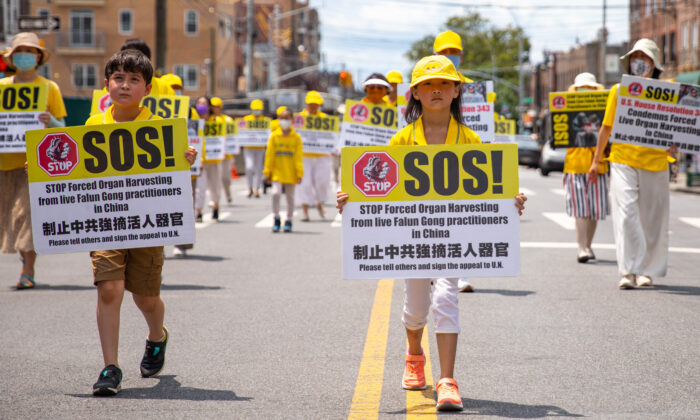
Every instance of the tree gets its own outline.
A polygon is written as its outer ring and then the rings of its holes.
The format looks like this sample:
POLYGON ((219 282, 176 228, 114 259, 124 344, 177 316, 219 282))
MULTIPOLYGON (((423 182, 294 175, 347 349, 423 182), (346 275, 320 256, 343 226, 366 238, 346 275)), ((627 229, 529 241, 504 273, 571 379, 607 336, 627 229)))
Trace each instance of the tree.
MULTIPOLYGON (((521 29, 509 25, 504 28, 498 28, 494 26, 477 12, 471 12, 464 16, 454 16, 447 19, 444 28, 458 33, 462 39, 463 51, 461 70, 474 70, 490 74, 494 71, 497 77, 508 81, 517 86, 518 82, 518 73, 516 69, 518 64, 518 36, 523 33, 521 29)), ((494 79, 494 88, 497 94, 497 112, 505 103, 511 111, 515 110, 518 103, 518 92, 506 84, 494 79)), ((416 62, 422 57, 433 54, 433 45, 435 36, 427 36, 411 44, 411 49, 405 53, 411 61, 416 62)), ((530 51, 530 43, 528 37, 523 34, 523 50, 526 55, 530 51)), ((468 75, 473 80, 486 80, 491 78, 468 75)))

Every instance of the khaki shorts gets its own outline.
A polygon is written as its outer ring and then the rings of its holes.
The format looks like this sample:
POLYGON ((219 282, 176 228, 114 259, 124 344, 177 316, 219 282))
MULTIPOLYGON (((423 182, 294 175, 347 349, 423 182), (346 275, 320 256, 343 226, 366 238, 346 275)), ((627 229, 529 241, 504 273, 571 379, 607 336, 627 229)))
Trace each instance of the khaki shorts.
POLYGON ((163 246, 115 250, 94 251, 90 253, 94 277, 94 284, 103 281, 124 281, 126 290, 138 295, 147 296, 159 296, 160 292, 162 266, 164 262, 163 246))

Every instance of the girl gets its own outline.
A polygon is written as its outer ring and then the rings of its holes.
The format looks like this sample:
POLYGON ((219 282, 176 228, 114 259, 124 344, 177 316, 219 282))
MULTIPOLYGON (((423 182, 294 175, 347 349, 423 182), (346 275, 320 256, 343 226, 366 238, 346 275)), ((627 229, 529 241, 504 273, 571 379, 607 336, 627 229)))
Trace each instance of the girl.
MULTIPOLYGON (((425 279, 406 279, 403 320, 408 342, 408 349, 405 359, 406 365, 403 377, 403 388, 411 390, 426 389, 424 370, 425 357, 420 344, 423 331, 432 304, 441 372, 440 379, 436 385, 438 411, 462 410, 462 402, 454 376, 454 367, 459 332, 458 293, 457 278, 425 279)), ((411 95, 406 111, 407 126, 395 134, 389 145, 480 144, 480 137, 462 123, 461 106, 461 77, 450 60, 443 56, 436 55, 422 58, 413 69, 411 85, 411 95)), ((347 202, 348 194, 337 192, 337 207, 342 214, 342 206, 347 202)), ((518 194, 515 204, 521 215, 526 199, 524 194, 518 194)))
POLYGON ((274 215, 273 233, 279 232, 281 224, 280 213, 280 197, 284 188, 287 204, 287 216, 284 227, 284 232, 292 232, 292 220, 294 209, 294 201, 295 185, 301 183, 304 172, 302 160, 302 138, 292 129, 292 112, 287 109, 282 112, 279 117, 279 128, 271 134, 265 153, 265 163, 263 173, 266 179, 272 182, 272 207, 274 215))
MULTIPOLYGON (((23 267, 17 285, 17 289, 26 289, 35 287, 34 270, 36 255, 34 250, 31 223, 28 179, 25 171, 26 153, 0 153, 0 251, 4 253, 12 253, 19 251, 23 267)), ((0 86, 18 83, 39 83, 48 85, 47 111, 39 114, 38 119, 47 127, 65 127, 64 118, 67 114, 58 85, 38 75, 37 68, 49 60, 49 52, 42 47, 36 34, 29 32, 16 34, 12 40, 10 50, 4 56, 5 62, 16 71, 15 75, 0 80, 0 86)))
MULTIPOLYGON (((649 287, 653 285, 652 277, 665 276, 667 268, 669 206, 669 185, 668 162, 669 154, 677 154, 677 146, 671 146, 668 151, 636 145, 614 142, 611 146, 610 156, 611 166, 610 184, 613 225, 619 274, 621 278, 618 285, 620 289, 630 289, 636 286, 649 287)), ((650 39, 640 39, 628 53, 620 58, 624 70, 635 76, 657 79, 663 70, 660 64, 658 46, 650 39)), ((598 182, 598 167, 611 134, 615 117, 619 84, 611 88, 608 98, 604 120, 598 136, 596 151, 588 173, 590 182, 598 182)))

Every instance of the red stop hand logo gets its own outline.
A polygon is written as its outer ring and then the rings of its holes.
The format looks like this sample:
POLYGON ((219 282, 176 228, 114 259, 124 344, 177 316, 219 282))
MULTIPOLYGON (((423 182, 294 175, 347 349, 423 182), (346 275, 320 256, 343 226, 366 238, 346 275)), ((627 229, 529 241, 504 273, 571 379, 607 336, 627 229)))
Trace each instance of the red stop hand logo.
POLYGON ((368 197, 381 197, 386 196, 395 188, 398 183, 398 164, 387 152, 365 152, 353 165, 353 185, 364 195, 368 197))
POLYGON ((49 176, 64 176, 70 174, 75 167, 77 167, 79 161, 78 152, 78 145, 67 133, 53 133, 45 136, 37 147, 37 152, 38 164, 49 176))

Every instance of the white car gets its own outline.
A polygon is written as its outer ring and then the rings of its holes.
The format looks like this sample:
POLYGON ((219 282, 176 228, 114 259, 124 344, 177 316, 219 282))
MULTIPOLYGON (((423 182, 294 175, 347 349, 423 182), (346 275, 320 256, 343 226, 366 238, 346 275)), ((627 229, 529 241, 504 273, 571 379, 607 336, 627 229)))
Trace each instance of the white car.
POLYGON ((539 166, 539 169, 542 176, 548 176, 549 173, 553 171, 563 171, 565 158, 567 150, 566 148, 553 149, 550 144, 550 142, 546 142, 542 148, 539 166))

